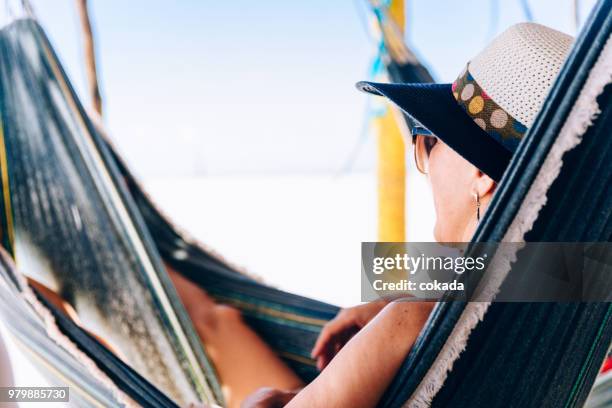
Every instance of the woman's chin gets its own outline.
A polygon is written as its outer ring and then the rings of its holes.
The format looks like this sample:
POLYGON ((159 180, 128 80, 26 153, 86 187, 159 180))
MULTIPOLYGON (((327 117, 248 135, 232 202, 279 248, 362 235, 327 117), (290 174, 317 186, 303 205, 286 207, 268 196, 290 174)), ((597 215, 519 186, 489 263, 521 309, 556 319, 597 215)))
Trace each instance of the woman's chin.
POLYGON ((436 242, 444 242, 443 235, 444 235, 439 227, 437 223, 436 223, 434 227, 433 234, 434 238, 436 242))
POLYGON ((433 235, 436 242, 443 243, 457 242, 456 236, 447 230, 441 227, 436 223, 436 224, 433 231, 433 235))

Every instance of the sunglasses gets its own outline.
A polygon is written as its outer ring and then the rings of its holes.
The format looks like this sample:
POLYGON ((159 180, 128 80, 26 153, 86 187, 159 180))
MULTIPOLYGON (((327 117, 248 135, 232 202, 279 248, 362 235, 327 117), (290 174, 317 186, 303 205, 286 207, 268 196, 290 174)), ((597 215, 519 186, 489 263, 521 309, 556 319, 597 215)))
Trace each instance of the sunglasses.
POLYGON ((418 125, 414 125, 411 129, 413 145, 414 147, 414 157, 417 169, 423 174, 428 174, 429 170, 429 157, 432 150, 438 141, 438 138, 428 130, 418 125))

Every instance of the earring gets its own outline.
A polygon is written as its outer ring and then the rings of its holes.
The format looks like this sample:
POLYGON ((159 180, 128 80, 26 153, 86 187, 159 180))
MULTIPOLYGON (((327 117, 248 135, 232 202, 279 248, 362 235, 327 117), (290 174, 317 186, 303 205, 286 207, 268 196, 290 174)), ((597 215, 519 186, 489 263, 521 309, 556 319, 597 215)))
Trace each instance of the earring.
POLYGON ((477 222, 481 221, 480 220, 480 201, 478 193, 474 193, 474 195, 476 200, 477 218, 477 222))

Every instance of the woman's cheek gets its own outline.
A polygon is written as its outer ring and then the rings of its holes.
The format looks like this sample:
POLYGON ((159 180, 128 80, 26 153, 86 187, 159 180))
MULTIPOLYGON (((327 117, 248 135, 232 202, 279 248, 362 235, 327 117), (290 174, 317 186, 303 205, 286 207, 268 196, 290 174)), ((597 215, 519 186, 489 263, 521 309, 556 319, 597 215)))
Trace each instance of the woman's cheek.
POLYGON ((434 230, 434 236, 438 242, 450 242, 456 239, 459 214, 462 204, 461 200, 462 196, 461 191, 463 169, 459 164, 457 160, 457 154, 444 144, 440 144, 435 146, 431 153, 430 158, 429 174, 436 215, 436 222, 434 230))
POLYGON ((453 203, 448 201, 452 196, 454 185, 453 187, 455 177, 448 165, 450 161, 444 160, 445 150, 446 146, 438 146, 436 145, 432 151, 429 160, 429 174, 433 197, 436 204, 437 210, 444 211, 444 208, 449 206, 453 203))
POLYGON ((434 230, 434 238, 438 241, 444 241, 447 234, 446 231, 448 227, 446 224, 449 218, 448 216, 449 204, 448 189, 446 185, 448 178, 445 174, 445 170, 442 166, 438 165, 432 155, 429 168, 429 176, 433 199, 436 216, 436 220, 434 230))

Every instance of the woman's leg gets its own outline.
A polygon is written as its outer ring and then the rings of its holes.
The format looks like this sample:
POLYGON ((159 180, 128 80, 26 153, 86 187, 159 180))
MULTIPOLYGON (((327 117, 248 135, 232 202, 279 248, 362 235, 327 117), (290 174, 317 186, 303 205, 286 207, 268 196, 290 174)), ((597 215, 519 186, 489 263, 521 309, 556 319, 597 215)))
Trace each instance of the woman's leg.
POLYGON ((213 362, 221 381, 224 395, 229 407, 236 407, 250 394, 262 387, 270 387, 287 390, 298 388, 304 385, 300 379, 242 319, 239 311, 231 307, 218 304, 201 288, 169 267, 167 267, 169 274, 186 309, 202 341, 209 356, 213 362))

